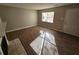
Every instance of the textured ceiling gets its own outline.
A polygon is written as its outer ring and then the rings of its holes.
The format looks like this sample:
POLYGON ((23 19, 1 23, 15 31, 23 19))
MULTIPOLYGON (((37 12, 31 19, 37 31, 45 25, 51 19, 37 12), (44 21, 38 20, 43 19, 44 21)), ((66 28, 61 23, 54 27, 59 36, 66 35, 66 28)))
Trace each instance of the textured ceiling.
POLYGON ((70 4, 67 3, 4 3, 0 4, 0 5, 4 5, 12 7, 17 7, 22 8, 35 10, 39 10, 48 8, 61 6, 68 5, 70 4))

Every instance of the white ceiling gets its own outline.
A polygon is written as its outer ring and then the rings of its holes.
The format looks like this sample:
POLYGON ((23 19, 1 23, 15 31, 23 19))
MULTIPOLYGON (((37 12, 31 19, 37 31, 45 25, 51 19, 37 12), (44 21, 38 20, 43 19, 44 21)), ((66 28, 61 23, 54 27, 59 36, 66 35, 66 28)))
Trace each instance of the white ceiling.
POLYGON ((4 3, 0 4, 0 5, 4 5, 13 7, 17 7, 22 8, 35 10, 39 10, 48 8, 61 6, 68 5, 68 3, 4 3))

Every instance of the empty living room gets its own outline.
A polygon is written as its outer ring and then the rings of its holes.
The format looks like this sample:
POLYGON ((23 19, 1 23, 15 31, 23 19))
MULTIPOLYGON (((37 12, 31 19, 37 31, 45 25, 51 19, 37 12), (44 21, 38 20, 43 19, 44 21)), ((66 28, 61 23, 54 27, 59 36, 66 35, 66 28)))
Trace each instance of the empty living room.
POLYGON ((79 4, 77 3, 0 3, 0 55, 79 55, 79 4))

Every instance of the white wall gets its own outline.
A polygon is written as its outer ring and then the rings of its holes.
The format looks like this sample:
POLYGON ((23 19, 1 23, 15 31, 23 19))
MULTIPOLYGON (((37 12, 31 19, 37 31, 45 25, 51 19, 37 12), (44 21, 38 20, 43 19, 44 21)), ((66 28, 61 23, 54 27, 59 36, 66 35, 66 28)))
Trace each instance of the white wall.
POLYGON ((0 38, 2 34, 2 22, 0 17, 0 38))
POLYGON ((65 19, 64 24, 64 28, 63 28, 65 33, 71 34, 77 36, 79 36, 79 8, 75 8, 67 10, 65 19))
POLYGON ((18 29, 27 28, 28 27, 37 25, 37 11, 32 10, 28 10, 19 8, 9 7, 0 6, 0 16, 1 16, 3 21, 7 21, 7 26, 6 31, 9 31, 18 29))

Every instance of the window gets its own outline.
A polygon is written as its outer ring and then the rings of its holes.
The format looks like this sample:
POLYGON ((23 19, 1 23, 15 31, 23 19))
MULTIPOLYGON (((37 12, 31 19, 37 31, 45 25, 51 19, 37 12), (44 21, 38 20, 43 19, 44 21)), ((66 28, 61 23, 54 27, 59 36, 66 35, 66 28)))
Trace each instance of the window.
POLYGON ((53 23, 54 16, 54 12, 43 12, 42 15, 42 21, 44 22, 53 23))

